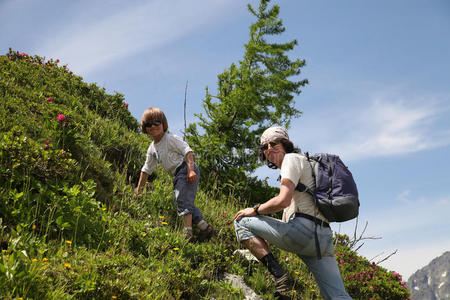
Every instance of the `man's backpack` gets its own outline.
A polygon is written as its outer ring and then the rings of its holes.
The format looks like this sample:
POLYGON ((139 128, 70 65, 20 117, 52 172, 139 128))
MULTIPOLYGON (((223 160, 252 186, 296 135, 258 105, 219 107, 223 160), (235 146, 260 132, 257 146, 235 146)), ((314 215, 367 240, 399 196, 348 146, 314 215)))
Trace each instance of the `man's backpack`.
MULTIPOLYGON (((315 188, 313 191, 300 182, 296 187, 297 191, 310 193, 315 201, 316 205, 322 214, 331 222, 343 222, 357 217, 359 213, 359 201, 357 188, 351 173, 338 156, 331 154, 322 153, 311 155, 306 151, 305 155, 311 166, 312 173, 315 183, 315 188)), ((318 259, 322 258, 318 239, 317 230, 317 221, 315 227, 315 238, 316 250, 318 259)))
POLYGON ((357 187, 351 173, 341 160, 337 155, 321 153, 312 155, 305 153, 305 155, 311 165, 312 173, 315 183, 315 189, 311 190, 303 184, 299 182, 296 189, 301 192, 306 192, 312 195, 319 210, 330 222, 343 222, 358 217, 360 203, 359 203, 357 187))

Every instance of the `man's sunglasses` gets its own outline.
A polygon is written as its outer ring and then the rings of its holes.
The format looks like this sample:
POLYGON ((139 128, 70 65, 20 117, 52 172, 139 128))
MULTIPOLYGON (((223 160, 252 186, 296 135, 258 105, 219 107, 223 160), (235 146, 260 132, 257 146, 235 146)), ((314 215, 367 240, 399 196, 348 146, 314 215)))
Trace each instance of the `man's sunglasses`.
POLYGON ((279 142, 273 141, 266 143, 261 146, 261 150, 264 151, 268 149, 268 145, 270 145, 272 148, 279 144, 279 142))
POLYGON ((144 127, 148 127, 157 126, 161 125, 162 121, 158 120, 157 121, 149 122, 144 123, 144 127))

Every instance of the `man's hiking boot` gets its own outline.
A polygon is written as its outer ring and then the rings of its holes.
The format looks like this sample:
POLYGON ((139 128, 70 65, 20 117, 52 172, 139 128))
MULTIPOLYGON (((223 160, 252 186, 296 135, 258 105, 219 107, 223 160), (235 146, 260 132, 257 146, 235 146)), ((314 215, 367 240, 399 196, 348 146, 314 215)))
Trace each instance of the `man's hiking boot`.
POLYGON ((277 279, 275 279, 275 289, 277 293, 284 294, 291 291, 293 287, 293 283, 288 274, 289 273, 285 273, 283 276, 277 279))
POLYGON ((198 241, 201 242, 208 240, 209 240, 214 233, 215 232, 214 228, 210 225, 209 224, 205 230, 200 230, 199 234, 198 235, 198 241))
POLYGON ((293 299, 295 296, 295 299, 303 299, 302 294, 303 293, 302 289, 297 289, 299 288, 289 276, 287 272, 286 274, 285 274, 281 277, 277 279, 274 280, 275 284, 275 296, 279 299, 281 300, 286 299, 293 299))

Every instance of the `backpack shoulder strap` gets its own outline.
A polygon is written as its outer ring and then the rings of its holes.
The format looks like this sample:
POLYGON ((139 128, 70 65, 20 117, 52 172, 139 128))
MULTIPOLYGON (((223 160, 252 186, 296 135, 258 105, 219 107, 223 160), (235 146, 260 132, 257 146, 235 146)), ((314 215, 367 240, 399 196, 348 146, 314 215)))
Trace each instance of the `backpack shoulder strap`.
MULTIPOLYGON (((314 187, 316 184, 316 176, 314 172, 313 167, 309 153, 310 152, 305 152, 305 154, 304 156, 306 157, 311 169, 311 174, 313 178, 314 182, 314 187)), ((311 190, 305 185, 299 181, 295 189, 301 192, 307 192, 311 194, 313 194, 311 190)))

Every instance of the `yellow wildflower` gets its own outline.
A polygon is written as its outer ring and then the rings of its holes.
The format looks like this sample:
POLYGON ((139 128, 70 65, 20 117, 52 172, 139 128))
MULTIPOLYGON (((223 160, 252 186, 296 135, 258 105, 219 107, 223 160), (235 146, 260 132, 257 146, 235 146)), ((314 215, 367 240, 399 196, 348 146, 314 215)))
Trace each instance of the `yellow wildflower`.
POLYGON ((33 224, 32 229, 35 230, 36 229, 36 225, 33 224))
POLYGON ((176 247, 172 249, 175 251, 178 251, 180 249, 176 247))
POLYGON ((162 225, 168 225, 168 223, 166 222, 161 222, 162 225))
POLYGON ((72 245, 72 241, 68 240, 66 240, 66 243, 70 245, 71 243, 72 245))
POLYGON ((68 268, 72 268, 71 267, 70 263, 64 263, 64 267, 68 268))
POLYGON ((45 257, 41 260, 45 262, 46 261, 47 261, 49 260, 45 257))
POLYGON ((32 262, 37 262, 38 261, 35 257, 34 259, 33 257, 32 262))
POLYGON ((117 299, 117 296, 112 296, 112 299, 117 299))
POLYGON ((164 219, 164 216, 159 216, 160 219, 164 219))

